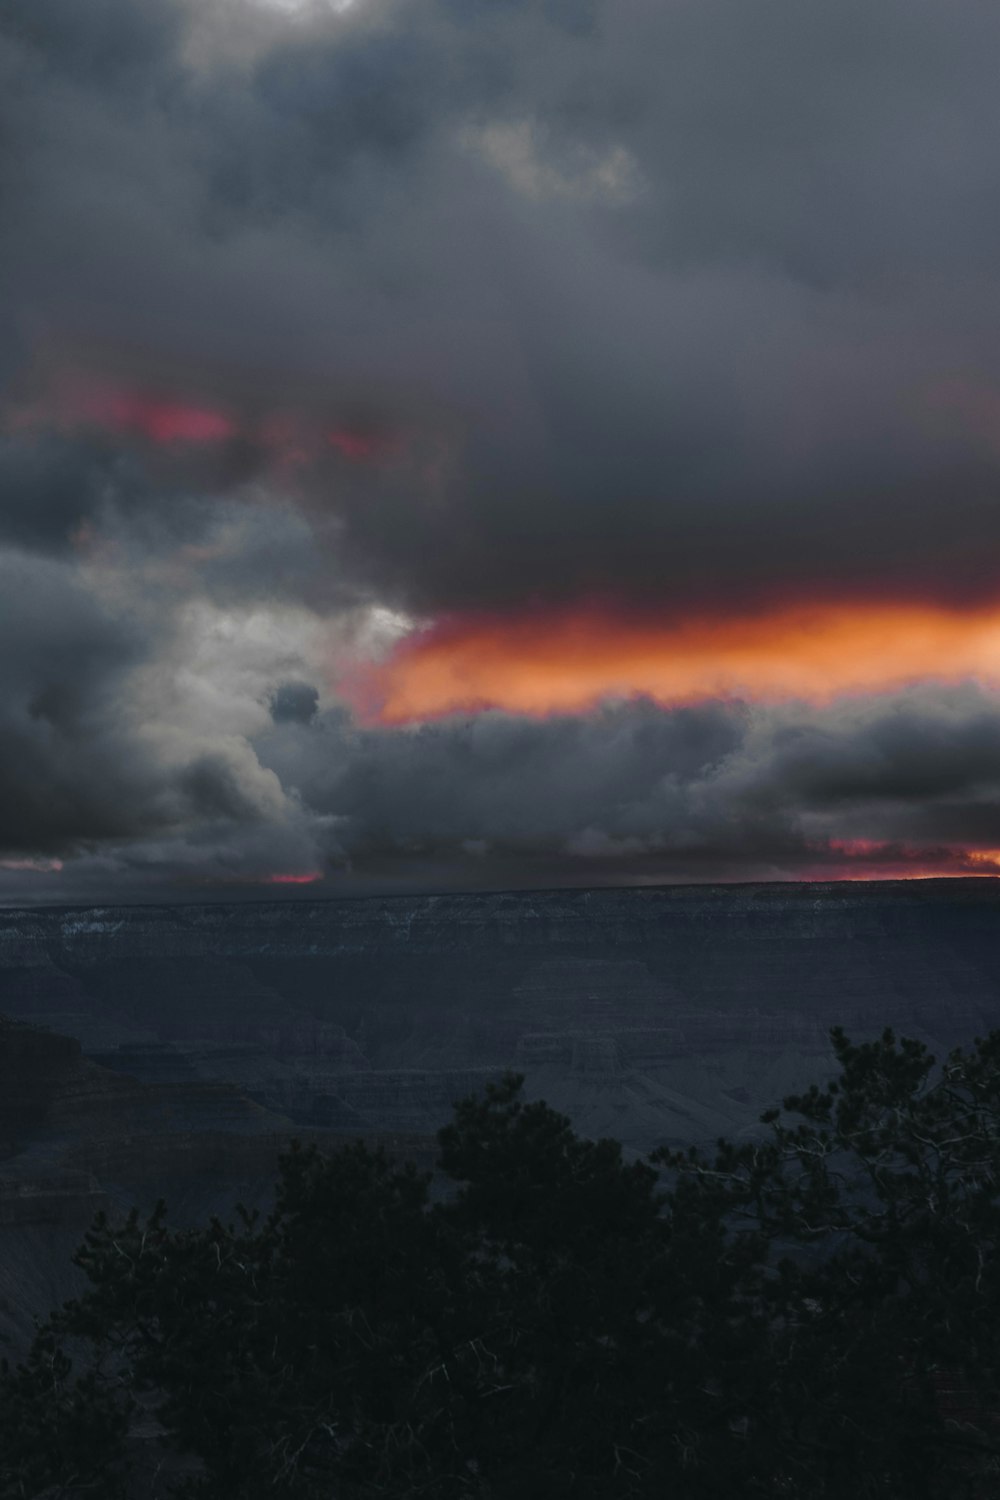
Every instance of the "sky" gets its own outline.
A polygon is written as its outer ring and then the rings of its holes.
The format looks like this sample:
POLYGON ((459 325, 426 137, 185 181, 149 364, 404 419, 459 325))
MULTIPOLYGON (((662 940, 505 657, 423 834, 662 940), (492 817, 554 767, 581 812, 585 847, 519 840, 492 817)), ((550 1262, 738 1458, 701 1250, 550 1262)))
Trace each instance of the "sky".
POLYGON ((146 901, 599 884, 1000 874, 1000 93, 1000 9, 989 0, 80 0, 5 0, 0 38, 0 903, 146 901))

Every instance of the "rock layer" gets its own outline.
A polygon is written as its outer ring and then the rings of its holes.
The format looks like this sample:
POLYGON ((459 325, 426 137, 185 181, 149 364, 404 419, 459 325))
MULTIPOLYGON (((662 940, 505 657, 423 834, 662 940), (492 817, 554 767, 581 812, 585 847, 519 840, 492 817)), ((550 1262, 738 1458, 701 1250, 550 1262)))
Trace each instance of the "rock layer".
POLYGON ((526 1073, 529 1093, 545 1093, 589 1133, 612 1131, 638 1151, 658 1142, 753 1129, 760 1110, 828 1067, 827 1028, 837 1022, 860 1036, 890 1024, 943 1049, 991 1028, 1000 1018, 1000 890, 992 880, 661 888, 420 896, 214 905, 11 911, 0 913, 0 1010, 70 1033, 101 1066, 153 1086, 227 1080, 260 1105, 305 1126, 373 1132, 430 1132, 446 1118, 453 1098, 509 1067, 526 1073))

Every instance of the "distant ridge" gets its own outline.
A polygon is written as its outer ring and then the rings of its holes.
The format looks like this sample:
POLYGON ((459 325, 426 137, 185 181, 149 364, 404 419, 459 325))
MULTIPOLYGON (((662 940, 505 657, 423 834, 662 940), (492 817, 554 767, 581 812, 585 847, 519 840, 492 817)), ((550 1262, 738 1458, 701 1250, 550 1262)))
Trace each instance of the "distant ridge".
POLYGON ((934 899, 937 894, 953 893, 955 897, 995 890, 1000 901, 1000 876, 982 875, 892 877, 888 878, 846 877, 837 880, 809 881, 779 880, 766 881, 668 882, 650 884, 579 886, 518 886, 483 889, 442 888, 434 890, 342 893, 315 895, 289 890, 285 895, 220 896, 201 900, 185 895, 165 900, 21 903, 0 902, 0 922, 11 913, 70 913, 114 910, 161 911, 208 908, 311 907, 452 900, 459 901, 489 901, 501 898, 585 898, 632 896, 704 897, 710 894, 722 898, 739 893, 759 893, 763 896, 795 893, 804 899, 824 896, 840 899, 845 893, 870 892, 873 901, 888 893, 913 894, 915 899, 934 899))

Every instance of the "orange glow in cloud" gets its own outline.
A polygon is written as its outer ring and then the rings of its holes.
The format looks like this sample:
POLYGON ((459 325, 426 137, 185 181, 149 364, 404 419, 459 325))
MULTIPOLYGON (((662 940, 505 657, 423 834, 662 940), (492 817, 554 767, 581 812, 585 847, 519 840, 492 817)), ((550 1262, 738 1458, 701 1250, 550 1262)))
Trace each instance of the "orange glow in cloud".
POLYGON ((26 872, 46 874, 62 872, 64 862, 58 858, 31 857, 7 858, 0 859, 0 870, 22 873, 26 872))
POLYGON ((368 720, 397 724, 493 708, 532 715, 585 710, 608 698, 645 695, 663 704, 682 704, 719 696, 737 696, 765 702, 796 698, 823 704, 840 695, 882 692, 923 680, 954 682, 969 679, 1000 686, 1000 605, 964 612, 917 604, 832 603, 810 607, 784 606, 745 617, 702 617, 663 623, 594 609, 508 619, 479 617, 448 621, 405 638, 385 661, 372 665, 344 686, 358 711, 368 720))
POLYGON ((897 843, 860 838, 832 839, 816 847, 817 863, 795 870, 795 878, 810 881, 851 880, 871 881, 909 879, 966 879, 970 877, 1000 877, 1000 850, 949 846, 921 849, 897 843))

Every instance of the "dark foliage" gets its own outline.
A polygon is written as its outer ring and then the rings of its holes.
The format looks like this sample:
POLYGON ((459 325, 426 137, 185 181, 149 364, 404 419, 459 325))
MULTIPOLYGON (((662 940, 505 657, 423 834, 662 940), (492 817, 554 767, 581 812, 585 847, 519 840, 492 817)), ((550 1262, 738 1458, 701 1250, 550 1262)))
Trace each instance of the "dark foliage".
POLYGON ((357 1145, 331 1156, 296 1148, 284 1160, 274 1213, 191 1231, 170 1230, 162 1207, 149 1220, 97 1221, 77 1257, 91 1285, 42 1330, 26 1364, 0 1380, 0 1498, 83 1493, 108 1500, 124 1492, 128 1429, 155 1414, 165 1447, 197 1463, 173 1492, 215 1500, 375 1500, 481 1500, 786 1497, 796 1500, 961 1500, 1000 1493, 1000 1032, 937 1067, 920 1044, 891 1036, 858 1046, 833 1033, 840 1075, 769 1114, 764 1139, 719 1145, 715 1154, 659 1152, 650 1164, 625 1162, 616 1142, 580 1140, 562 1116, 521 1099, 517 1078, 461 1103, 440 1138, 442 1171, 454 1186, 442 1201, 431 1201, 428 1178, 357 1145), (65 1348, 86 1351, 76 1378, 65 1348))

